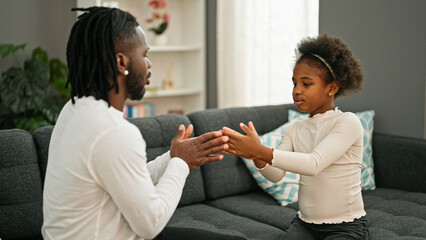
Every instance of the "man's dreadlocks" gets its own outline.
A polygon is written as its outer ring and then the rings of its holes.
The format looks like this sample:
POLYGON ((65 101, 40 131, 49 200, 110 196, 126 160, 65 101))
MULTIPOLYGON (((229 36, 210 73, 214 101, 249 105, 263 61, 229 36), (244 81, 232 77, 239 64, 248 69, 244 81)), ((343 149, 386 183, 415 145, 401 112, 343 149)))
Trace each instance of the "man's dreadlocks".
POLYGON ((71 98, 73 103, 75 103, 74 97, 93 96, 97 99, 103 99, 110 105, 108 92, 115 87, 118 94, 118 90, 117 75, 118 73, 116 57, 115 44, 132 44, 137 39, 135 27, 139 25, 135 18, 131 14, 115 8, 97 7, 91 7, 89 8, 73 8, 72 11, 84 11, 85 13, 80 16, 71 31, 67 46, 67 61, 69 72, 66 87, 71 83, 71 98), (112 85, 108 80, 108 76, 112 77, 112 85))

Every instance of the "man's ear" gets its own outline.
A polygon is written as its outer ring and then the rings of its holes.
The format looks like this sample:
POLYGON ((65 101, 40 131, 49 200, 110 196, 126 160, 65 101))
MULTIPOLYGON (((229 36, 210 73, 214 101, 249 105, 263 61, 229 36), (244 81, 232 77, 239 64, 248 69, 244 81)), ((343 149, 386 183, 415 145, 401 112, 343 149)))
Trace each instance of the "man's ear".
POLYGON ((125 70, 128 70, 128 66, 130 61, 128 57, 122 53, 120 52, 116 54, 117 66, 119 76, 120 75, 124 75, 125 70))

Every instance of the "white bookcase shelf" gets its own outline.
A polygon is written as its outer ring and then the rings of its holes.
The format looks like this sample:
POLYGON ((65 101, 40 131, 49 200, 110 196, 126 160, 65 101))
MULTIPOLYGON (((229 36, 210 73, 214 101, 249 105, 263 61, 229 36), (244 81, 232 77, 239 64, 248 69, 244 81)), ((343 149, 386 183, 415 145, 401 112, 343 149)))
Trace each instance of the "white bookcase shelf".
POLYGON ((144 98, 142 101, 137 101, 127 100, 128 103, 135 103, 142 102, 146 99, 164 98, 167 97, 181 97, 188 96, 197 95, 201 94, 201 91, 197 90, 187 89, 175 89, 173 90, 161 90, 153 92, 146 92, 144 98))
POLYGON ((185 52, 196 51, 200 51, 202 48, 199 46, 191 46, 177 45, 161 46, 151 45, 150 48, 149 52, 153 53, 162 52, 166 53, 169 52, 185 52))

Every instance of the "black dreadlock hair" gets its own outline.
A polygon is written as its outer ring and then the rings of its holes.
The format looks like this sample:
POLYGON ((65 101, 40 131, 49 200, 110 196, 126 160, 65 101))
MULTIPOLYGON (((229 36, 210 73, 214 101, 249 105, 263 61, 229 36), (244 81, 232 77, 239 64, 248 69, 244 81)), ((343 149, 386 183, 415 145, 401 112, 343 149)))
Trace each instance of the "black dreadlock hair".
POLYGON ((85 13, 79 16, 77 21, 72 28, 67 46, 67 61, 69 72, 66 87, 71 84, 71 97, 72 103, 75 103, 74 96, 81 97, 94 95, 96 99, 103 99, 110 105, 108 92, 115 87, 118 94, 118 90, 117 76, 118 72, 116 58, 115 43, 130 45, 137 41, 136 28, 139 25, 134 16, 129 13, 116 8, 96 7, 88 8, 74 8, 70 11, 84 11, 85 13), (112 77, 114 83, 109 84, 108 76, 112 77))

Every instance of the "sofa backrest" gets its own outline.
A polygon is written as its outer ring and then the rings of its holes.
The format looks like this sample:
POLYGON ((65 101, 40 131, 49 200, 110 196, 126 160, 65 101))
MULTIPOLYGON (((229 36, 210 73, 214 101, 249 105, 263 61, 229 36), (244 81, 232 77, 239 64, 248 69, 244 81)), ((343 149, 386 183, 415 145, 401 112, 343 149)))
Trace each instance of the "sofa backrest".
MULTIPOLYGON (((206 110, 189 114, 188 116, 194 126, 196 137, 207 132, 219 130, 226 126, 243 133, 239 126, 240 122, 247 124, 249 120, 253 122, 260 136, 261 135, 271 131, 288 121, 288 109, 294 109, 294 105, 288 104, 282 105, 255 107, 247 107, 223 109, 216 109, 206 110)), ((225 155, 224 159, 218 162, 210 163, 202 166, 201 169, 203 173, 206 195, 207 199, 211 200, 226 196, 235 195, 259 190, 260 189, 244 164, 241 159, 235 156, 225 155)))
POLYGON ((44 183, 46 172, 47 163, 49 146, 52 133, 54 127, 52 126, 47 126, 36 129, 33 134, 34 141, 37 149, 38 158, 38 162, 40 167, 41 177, 43 185, 44 185, 44 183))
POLYGON ((37 156, 37 150, 31 134, 26 131, 17 129, 0 130, 0 222, 0 238, 5 239, 41 239, 41 229, 43 220, 42 209, 42 184, 40 171, 37 156))
POLYGON ((373 157, 374 167, 376 186, 380 188, 388 188, 399 189, 408 191, 421 192, 426 193, 426 140, 380 134, 373 134, 373 157))

